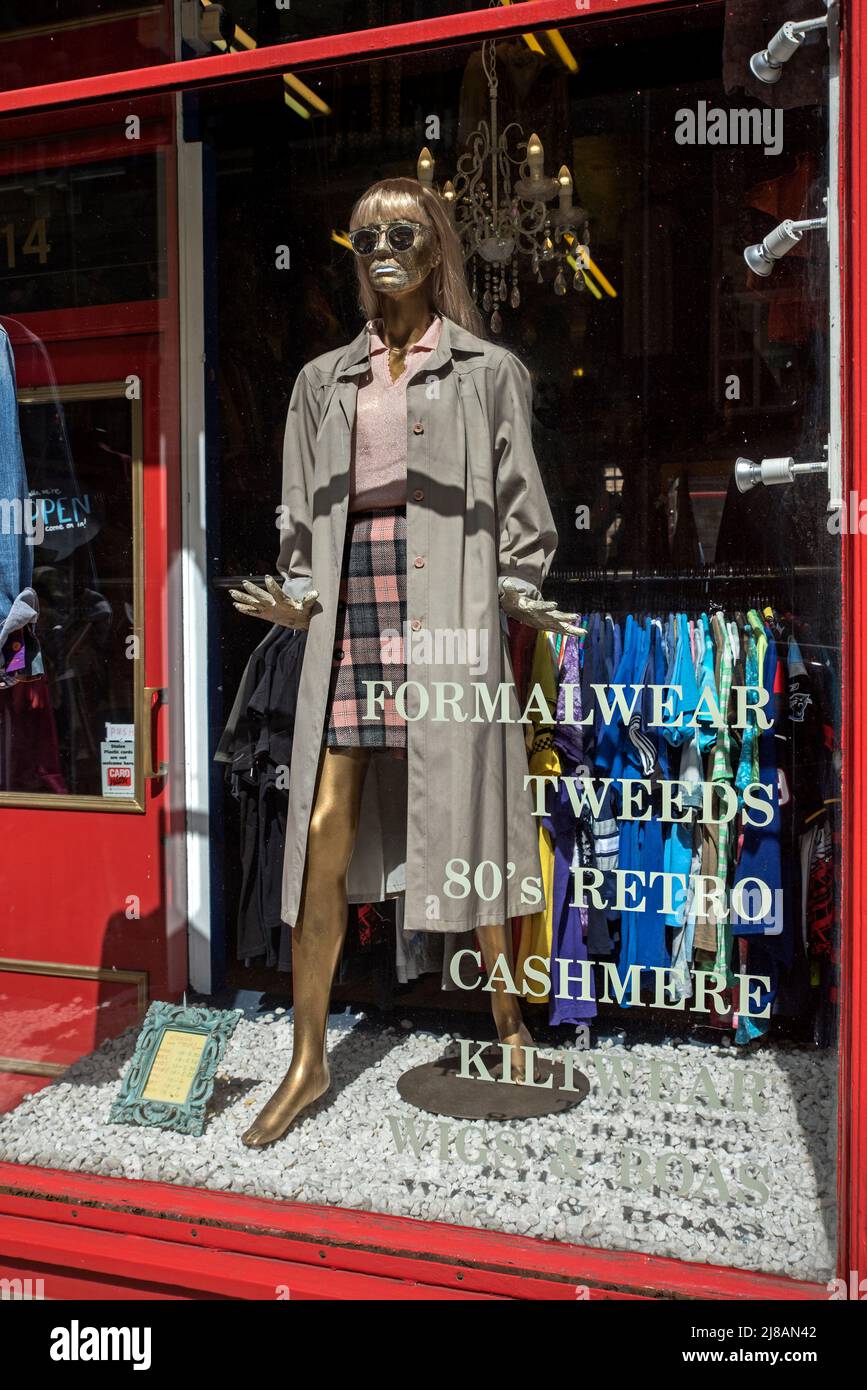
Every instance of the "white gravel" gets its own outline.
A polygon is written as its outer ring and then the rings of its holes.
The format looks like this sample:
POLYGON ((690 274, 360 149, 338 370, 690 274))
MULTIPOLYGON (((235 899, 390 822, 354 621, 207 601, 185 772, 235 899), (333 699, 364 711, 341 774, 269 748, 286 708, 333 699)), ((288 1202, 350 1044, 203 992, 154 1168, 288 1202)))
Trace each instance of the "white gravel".
POLYGON ((397 1079, 411 1067, 440 1056, 454 1035, 407 1030, 407 1019, 388 1025, 359 1014, 332 1015, 328 1029, 333 1088, 278 1144, 261 1151, 246 1150, 239 1138, 282 1076, 291 1057, 292 1012, 240 1021, 228 1046, 201 1139, 160 1130, 107 1124, 108 1111, 135 1042, 135 1031, 107 1043, 0 1119, 0 1159, 77 1171, 200 1186, 269 1198, 316 1202, 790 1275, 824 1282, 833 1276, 835 1200, 834 1055, 779 1044, 747 1055, 733 1048, 652 1042, 625 1043, 616 1035, 579 1054, 579 1067, 591 1077, 590 1097, 567 1115, 507 1123, 437 1120, 404 1103, 396 1092, 397 1079), (619 1061, 633 1085, 629 1097, 609 1083, 619 1061), (415 1125, 418 1155, 410 1144, 398 1151, 409 1121, 415 1125), (645 1185, 633 1178, 643 1150, 645 1185), (767 1195, 754 1187, 762 1165, 767 1195), (748 1103, 753 1094, 761 1095, 762 1114, 748 1103))

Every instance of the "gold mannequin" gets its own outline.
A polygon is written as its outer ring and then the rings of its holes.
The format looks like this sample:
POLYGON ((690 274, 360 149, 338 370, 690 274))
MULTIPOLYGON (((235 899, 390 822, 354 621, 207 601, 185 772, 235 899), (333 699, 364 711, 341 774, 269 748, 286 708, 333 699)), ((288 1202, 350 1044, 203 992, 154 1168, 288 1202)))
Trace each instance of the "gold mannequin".
MULTIPOLYGON (((322 747, 308 832, 305 880, 299 915, 292 934, 294 1043, 292 1060, 285 1077, 242 1138, 247 1147, 262 1147, 282 1137, 299 1113, 324 1094, 331 1084, 325 1047, 330 994, 347 927, 346 877, 356 838, 364 779, 372 756, 388 756, 388 750, 322 747)), ((392 379, 397 380, 403 370, 408 349, 424 335, 432 320, 433 304, 428 277, 441 258, 435 229, 422 225, 411 249, 394 251, 386 240, 388 221, 377 225, 377 249, 359 258, 379 299, 392 379)), ((292 627, 307 627, 316 592, 312 588, 299 603, 288 598, 274 579, 268 579, 267 591, 245 582, 245 592, 231 591, 238 611, 292 627)), ((524 1055, 520 1048, 533 1042, 523 1022, 518 1000, 499 986, 490 996, 499 1041, 515 1046, 511 1062, 513 1080, 523 1079, 524 1055)), ((484 963, 490 972, 499 954, 511 959, 510 932, 504 923, 476 928, 484 963)), ((557 622, 548 618, 541 625, 555 627, 557 622)))

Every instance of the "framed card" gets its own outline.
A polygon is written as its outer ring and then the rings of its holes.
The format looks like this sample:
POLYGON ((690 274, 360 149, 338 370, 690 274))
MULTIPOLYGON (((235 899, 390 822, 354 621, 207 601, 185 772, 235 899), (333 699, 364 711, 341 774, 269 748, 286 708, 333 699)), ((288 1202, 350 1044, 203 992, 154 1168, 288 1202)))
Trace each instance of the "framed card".
POLYGON ((109 1115, 109 1122, 156 1126, 199 1137, 203 1132, 206 1108, 213 1091, 215 1075, 228 1041, 241 1015, 241 1010, 226 1011, 153 1002, 150 1006, 137 1041, 135 1051, 109 1115))

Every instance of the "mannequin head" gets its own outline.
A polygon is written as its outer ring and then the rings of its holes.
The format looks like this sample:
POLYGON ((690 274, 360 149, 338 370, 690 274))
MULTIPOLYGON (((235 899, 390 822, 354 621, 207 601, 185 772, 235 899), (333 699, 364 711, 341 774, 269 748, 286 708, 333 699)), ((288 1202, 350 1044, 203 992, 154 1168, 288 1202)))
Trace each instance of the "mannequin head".
POLYGON ((377 228, 380 234, 375 248, 370 255, 355 255, 361 308, 368 319, 382 318, 382 297, 397 298, 424 292, 430 308, 482 337, 483 325, 467 287, 460 243, 438 195, 413 178, 395 178, 380 181, 369 188, 356 203, 350 219, 350 232, 365 227, 377 228), (418 223, 415 239, 407 249, 394 249, 383 232, 393 223, 418 223))

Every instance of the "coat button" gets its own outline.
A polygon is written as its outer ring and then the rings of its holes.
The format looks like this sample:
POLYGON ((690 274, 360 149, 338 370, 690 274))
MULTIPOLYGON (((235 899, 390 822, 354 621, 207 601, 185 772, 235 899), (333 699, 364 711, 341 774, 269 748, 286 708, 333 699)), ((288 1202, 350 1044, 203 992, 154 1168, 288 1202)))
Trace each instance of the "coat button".
POLYGON ((420 435, 424 433, 424 424, 420 421, 416 420, 413 425, 413 431, 416 435, 420 435))
POLYGON ((416 556, 414 560, 414 567, 419 569, 425 566, 425 561, 423 557, 416 556))
POLYGON ((418 502, 424 499, 424 493, 422 489, 416 489, 413 493, 413 500, 418 502))
POLYGON ((335 661, 341 661, 344 657, 344 651, 338 648, 334 650, 333 656, 335 661))
POLYGON ((414 619, 411 623, 411 629, 414 631, 418 631, 421 627, 421 623, 419 619, 414 619))

